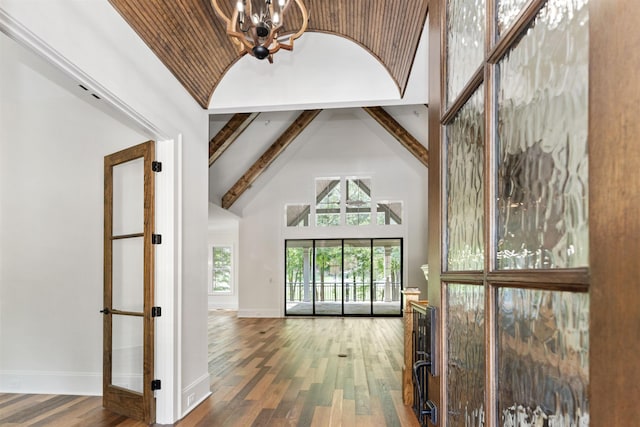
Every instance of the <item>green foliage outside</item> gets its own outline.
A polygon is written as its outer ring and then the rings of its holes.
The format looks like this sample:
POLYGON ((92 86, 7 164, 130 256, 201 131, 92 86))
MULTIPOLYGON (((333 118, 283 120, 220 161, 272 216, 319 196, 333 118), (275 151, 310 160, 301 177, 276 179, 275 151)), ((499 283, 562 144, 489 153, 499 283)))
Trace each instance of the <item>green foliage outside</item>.
MULTIPOLYGON (((345 301, 369 301, 371 296, 370 289, 372 259, 373 254, 373 278, 376 290, 375 300, 381 300, 384 296, 384 286, 386 279, 384 275, 385 250, 384 246, 374 246, 372 254, 370 245, 350 245, 345 240, 344 257, 344 275, 342 271, 342 248, 339 241, 336 241, 337 246, 316 247, 315 262, 315 277, 316 301, 340 301, 343 296, 343 275, 344 283, 345 301)), ((304 248, 298 247, 288 247, 286 253, 287 301, 301 301, 303 296, 304 274, 304 248)), ((391 282, 399 286, 401 270, 400 247, 393 245, 390 256, 390 269, 389 273, 391 282)), ((309 262, 313 261, 314 257, 311 240, 308 242, 309 262)), ((309 282, 314 279, 309 265, 309 282)))
POLYGON ((212 290, 214 292, 227 292, 231 291, 231 247, 213 247, 213 259, 212 290))

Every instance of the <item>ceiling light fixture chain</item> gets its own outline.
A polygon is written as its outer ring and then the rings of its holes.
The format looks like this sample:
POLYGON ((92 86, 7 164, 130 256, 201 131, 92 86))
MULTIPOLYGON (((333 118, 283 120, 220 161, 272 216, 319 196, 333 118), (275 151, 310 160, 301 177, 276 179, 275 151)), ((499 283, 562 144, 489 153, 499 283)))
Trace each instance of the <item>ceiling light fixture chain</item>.
POLYGON ((269 62, 273 64, 273 55, 281 49, 293 50, 294 40, 300 37, 308 27, 309 14, 302 0, 237 0, 236 6, 231 17, 224 14, 218 3, 225 0, 210 0, 216 14, 226 23, 226 31, 232 41, 238 48, 240 54, 249 54, 259 59, 268 58, 269 62), (296 4, 300 11, 302 20, 299 30, 292 35, 281 36, 285 15, 292 3, 296 4))

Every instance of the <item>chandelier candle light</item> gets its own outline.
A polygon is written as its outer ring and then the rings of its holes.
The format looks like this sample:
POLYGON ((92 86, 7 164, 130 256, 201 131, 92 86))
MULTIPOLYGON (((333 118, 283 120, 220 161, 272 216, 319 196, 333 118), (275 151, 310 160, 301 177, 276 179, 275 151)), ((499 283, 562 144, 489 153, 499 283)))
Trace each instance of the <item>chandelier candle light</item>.
POLYGON ((259 59, 268 58, 269 62, 273 63, 272 55, 281 49, 293 50, 294 40, 301 36, 308 26, 308 12, 302 0, 262 0, 238 0, 231 18, 227 17, 222 11, 218 3, 225 0, 210 0, 216 13, 226 24, 226 31, 235 45, 239 48, 241 54, 247 53, 259 59), (286 13, 292 3, 296 4, 300 10, 302 17, 302 24, 299 30, 292 35, 279 36, 279 33, 283 30, 283 24, 286 13))

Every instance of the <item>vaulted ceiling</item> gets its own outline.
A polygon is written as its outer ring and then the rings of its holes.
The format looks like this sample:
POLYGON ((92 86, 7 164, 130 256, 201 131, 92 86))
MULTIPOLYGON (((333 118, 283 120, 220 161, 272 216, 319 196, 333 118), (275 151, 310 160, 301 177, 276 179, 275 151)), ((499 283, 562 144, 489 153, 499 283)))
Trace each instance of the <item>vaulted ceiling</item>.
MULTIPOLYGON (((108 0, 189 92, 202 108, 208 108, 215 89, 228 70, 241 56, 227 36, 222 21, 216 16, 209 0, 177 0, 167 1, 145 0, 108 0)), ((333 34, 352 40, 367 50, 385 67, 396 84, 401 95, 406 89, 419 40, 426 18, 428 0, 304 0, 310 14, 308 31, 333 34)), ((295 29, 295 20, 301 18, 294 13, 285 20, 285 28, 295 29)), ((220 0, 230 12, 236 0, 220 0)))

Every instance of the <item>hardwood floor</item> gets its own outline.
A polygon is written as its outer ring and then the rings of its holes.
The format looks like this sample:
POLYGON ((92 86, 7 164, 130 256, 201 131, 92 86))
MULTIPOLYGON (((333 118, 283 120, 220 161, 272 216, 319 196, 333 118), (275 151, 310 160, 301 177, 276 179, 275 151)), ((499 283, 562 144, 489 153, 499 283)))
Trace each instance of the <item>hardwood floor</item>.
MULTIPOLYGON (((209 366, 212 395, 176 425, 180 427, 221 426, 237 427, 258 426, 419 426, 411 409, 402 405, 401 376, 403 336, 401 318, 296 318, 274 319, 237 319, 234 312, 212 311, 209 317, 209 366)), ((101 397, 0 394, 0 426, 106 426, 135 427, 144 425, 101 409, 101 397)))

